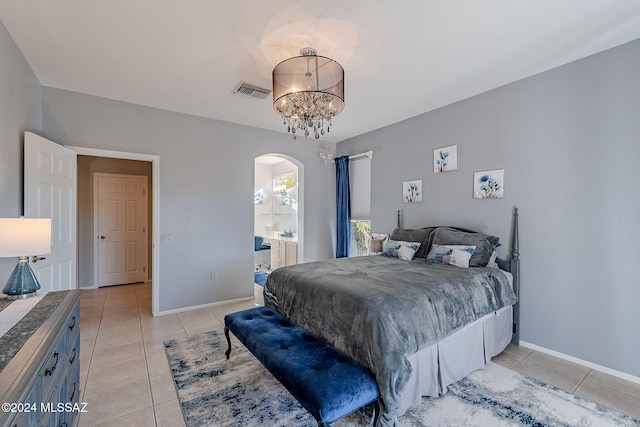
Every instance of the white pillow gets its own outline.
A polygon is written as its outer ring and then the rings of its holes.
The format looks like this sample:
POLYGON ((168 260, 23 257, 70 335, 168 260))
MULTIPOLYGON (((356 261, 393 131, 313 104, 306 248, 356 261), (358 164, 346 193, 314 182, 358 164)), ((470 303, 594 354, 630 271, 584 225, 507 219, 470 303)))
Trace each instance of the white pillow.
POLYGON ((457 245, 441 245, 433 244, 428 254, 426 259, 428 262, 452 265, 465 268, 469 268, 469 261, 476 248, 475 246, 457 245))
POLYGON ((419 248, 422 242, 412 242, 400 241, 388 240, 383 250, 382 254, 383 256, 394 257, 399 258, 405 260, 411 260, 419 248))

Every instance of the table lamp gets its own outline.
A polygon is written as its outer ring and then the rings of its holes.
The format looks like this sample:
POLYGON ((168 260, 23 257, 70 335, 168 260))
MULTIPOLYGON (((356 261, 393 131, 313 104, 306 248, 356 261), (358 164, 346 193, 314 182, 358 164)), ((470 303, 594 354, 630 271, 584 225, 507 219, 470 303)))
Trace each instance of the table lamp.
POLYGON ((388 234, 378 233, 371 233, 371 240, 370 253, 374 253, 378 254, 383 252, 383 249, 386 243, 389 236, 388 234))
POLYGON ((35 275, 29 265, 29 256, 48 254, 51 250, 51 219, 22 218, 0 218, 0 257, 19 257, 18 263, 9 278, 2 292, 7 295, 7 299, 14 299, 27 298, 35 295, 40 286, 35 275))

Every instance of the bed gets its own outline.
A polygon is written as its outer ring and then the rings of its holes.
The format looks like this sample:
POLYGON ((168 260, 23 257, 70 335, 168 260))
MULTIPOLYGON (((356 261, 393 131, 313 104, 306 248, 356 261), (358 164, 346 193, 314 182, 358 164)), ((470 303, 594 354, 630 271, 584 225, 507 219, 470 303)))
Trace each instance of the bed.
POLYGON ((495 259, 496 237, 455 227, 432 227, 416 230, 395 230, 382 255, 376 255, 306 263, 277 269, 270 274, 264 288, 265 305, 275 310, 371 370, 379 386, 384 409, 379 424, 390 427, 411 406, 418 404, 423 396, 436 396, 446 392, 447 386, 479 368, 506 347, 511 340, 517 342, 517 304, 519 259, 516 209, 514 216, 511 258, 508 262, 495 259))

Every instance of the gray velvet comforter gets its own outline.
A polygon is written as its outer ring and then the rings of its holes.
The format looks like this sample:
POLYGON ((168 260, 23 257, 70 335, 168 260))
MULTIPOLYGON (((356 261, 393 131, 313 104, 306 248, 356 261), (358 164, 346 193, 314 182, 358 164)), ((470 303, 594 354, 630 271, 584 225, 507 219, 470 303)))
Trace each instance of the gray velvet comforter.
POLYGON ((371 369, 377 379, 383 402, 382 426, 395 425, 400 396, 413 371, 406 357, 431 345, 484 315, 516 302, 516 297, 509 285, 507 277, 497 269, 479 267, 467 268, 428 263, 423 260, 406 261, 382 256, 368 256, 307 263, 277 269, 270 274, 264 288, 265 305, 276 310, 294 322, 357 361, 371 369))

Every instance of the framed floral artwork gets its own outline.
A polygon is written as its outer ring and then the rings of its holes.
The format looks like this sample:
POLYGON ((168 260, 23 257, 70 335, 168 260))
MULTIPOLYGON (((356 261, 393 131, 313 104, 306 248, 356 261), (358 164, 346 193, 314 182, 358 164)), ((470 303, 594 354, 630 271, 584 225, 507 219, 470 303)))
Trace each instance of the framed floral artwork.
POLYGON ((500 198, 504 197, 504 169, 493 170, 474 173, 474 198, 482 199, 483 198, 500 198))
POLYGON ((438 173, 457 170, 457 145, 452 145, 445 147, 439 148, 434 150, 433 154, 434 168, 434 173, 438 173))
POLYGON ((422 180, 403 181, 403 203, 422 203, 422 180))

